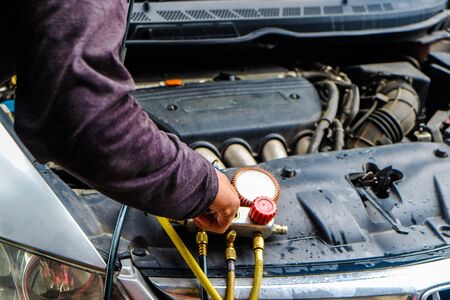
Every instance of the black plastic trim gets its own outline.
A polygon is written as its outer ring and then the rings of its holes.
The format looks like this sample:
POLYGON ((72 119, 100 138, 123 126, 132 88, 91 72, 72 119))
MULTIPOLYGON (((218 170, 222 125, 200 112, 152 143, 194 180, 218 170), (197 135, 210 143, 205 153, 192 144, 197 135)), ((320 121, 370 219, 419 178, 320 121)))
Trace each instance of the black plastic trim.
MULTIPOLYGON (((386 36, 394 34, 403 34, 399 38, 408 38, 407 33, 423 36, 429 31, 439 30, 449 15, 445 9, 445 1, 438 1, 434 4, 413 3, 409 9, 402 9, 398 1, 368 1, 373 3, 363 10, 353 9, 335 9, 340 5, 330 5, 335 2, 330 0, 323 10, 319 4, 313 7, 302 7, 301 5, 293 6, 291 1, 281 1, 277 2, 279 13, 274 13, 268 8, 259 6, 264 5, 264 1, 247 3, 242 1, 242 8, 229 8, 240 5, 233 2, 223 9, 211 9, 211 2, 195 1, 185 1, 174 6, 172 2, 150 4, 156 7, 145 12, 142 5, 137 4, 134 13, 136 17, 132 21, 128 44, 133 45, 182 44, 196 45, 230 43, 244 43, 270 35, 279 35, 287 37, 304 39, 337 37, 386 36), (381 10, 368 9, 377 4, 374 2, 379 2, 381 10), (154 16, 158 12, 165 12, 166 18, 154 16), (311 8, 320 8, 313 14, 311 8), (191 15, 206 17, 198 19, 191 15), (393 7, 388 10, 384 7, 393 7), (162 9, 161 5, 167 8, 162 9)), ((225 5, 214 3, 214 5, 225 5)), ((358 6, 352 3, 353 7, 358 6)), ((272 2, 267 2, 273 6, 272 2)))

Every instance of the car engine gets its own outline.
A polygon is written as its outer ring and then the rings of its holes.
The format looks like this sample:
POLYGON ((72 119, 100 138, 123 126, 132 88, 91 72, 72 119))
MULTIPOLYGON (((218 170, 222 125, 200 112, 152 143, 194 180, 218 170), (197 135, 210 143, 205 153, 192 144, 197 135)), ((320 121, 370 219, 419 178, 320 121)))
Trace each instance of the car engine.
MULTIPOLYGON (((257 230, 266 240, 264 259, 266 276, 272 278, 324 272, 345 271, 345 264, 360 261, 364 270, 409 261, 404 255, 438 248, 450 242, 448 212, 449 151, 445 144, 450 144, 450 97, 443 84, 433 73, 437 66, 423 67, 410 57, 400 60, 359 64, 328 65, 317 63, 289 68, 278 67, 274 70, 209 72, 200 76, 162 77, 160 81, 138 81, 139 88, 133 95, 160 128, 175 135, 225 173, 236 187, 236 177, 247 170, 264 170, 280 184, 273 198, 278 208, 277 215, 265 225, 260 226, 252 214, 257 201, 241 207, 231 228, 237 232, 235 245, 238 252, 237 276, 247 278, 253 275, 253 260, 250 239, 257 230)), ((169 293, 195 296, 199 291, 192 291, 192 282, 173 281, 170 270, 183 264, 170 242, 155 242, 162 232, 152 230, 158 225, 149 221, 148 230, 153 232, 143 241, 129 243, 135 247, 147 249, 147 256, 132 255, 133 262, 155 285, 169 293)), ((223 237, 211 235, 208 250, 208 277, 218 279, 224 277, 223 237)), ((178 232, 187 243, 199 229, 187 220, 174 222, 178 232)), ((265 288, 263 298, 291 298, 291 294, 279 295, 280 289, 265 288)), ((238 300, 248 297, 248 290, 243 289, 235 295, 238 300)), ((246 185, 264 187, 256 182, 258 178, 253 177, 246 185)), ((328 295, 310 291, 315 297, 324 298, 328 295)), ((189 273, 183 273, 182 278, 189 277, 189 273)), ((196 249, 191 242, 191 252, 196 249)))
POLYGON ((206 82, 179 83, 175 86, 165 86, 139 89, 134 95, 139 102, 161 129, 176 134, 182 140, 221 168, 249 166, 262 162, 297 155, 394 144, 409 141, 423 141, 442 140, 442 130, 445 115, 440 124, 427 125, 423 122, 426 118, 425 111, 430 81, 429 77, 408 62, 388 63, 350 66, 344 72, 325 66, 312 70, 292 70, 273 78, 251 78, 242 79, 232 74, 220 74, 206 82))
POLYGON ((257 164, 253 157, 263 156, 267 159, 276 157, 267 157, 269 151, 283 151, 277 155, 287 155, 285 146, 295 144, 299 133, 314 127, 321 117, 321 103, 316 90, 310 82, 300 77, 292 78, 204 83, 200 85, 183 86, 178 88, 157 90, 149 93, 145 90, 137 92, 136 97, 153 119, 164 129, 176 134, 193 148, 203 152, 208 151, 219 156, 222 150, 224 156, 228 158, 227 164, 231 166, 240 166, 239 160, 248 160, 242 164, 249 165, 257 164), (267 142, 270 146, 275 140, 277 149, 267 149, 267 142))

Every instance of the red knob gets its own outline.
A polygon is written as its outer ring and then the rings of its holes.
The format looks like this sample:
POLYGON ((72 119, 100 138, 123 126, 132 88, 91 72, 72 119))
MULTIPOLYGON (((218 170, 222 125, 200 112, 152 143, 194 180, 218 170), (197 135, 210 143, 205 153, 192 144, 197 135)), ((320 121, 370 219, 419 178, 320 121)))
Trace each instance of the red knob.
POLYGON ((271 198, 267 197, 259 197, 254 200, 250 210, 250 219, 257 224, 264 225, 268 223, 275 217, 277 210, 277 206, 275 202, 271 198))

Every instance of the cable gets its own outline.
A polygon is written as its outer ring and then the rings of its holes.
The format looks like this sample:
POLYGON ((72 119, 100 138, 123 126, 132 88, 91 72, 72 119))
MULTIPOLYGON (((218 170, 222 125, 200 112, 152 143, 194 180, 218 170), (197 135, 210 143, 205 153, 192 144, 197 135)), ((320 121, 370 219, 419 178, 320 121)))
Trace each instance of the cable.
MULTIPOLYGON (((199 264, 206 276, 207 276, 207 253, 208 237, 206 232, 204 231, 199 231, 197 234, 196 238, 196 242, 198 247, 199 264)), ((200 285, 200 295, 202 300, 208 300, 209 298, 207 291, 204 289, 202 285, 200 285)))
POLYGON ((120 239, 124 221, 128 208, 126 205, 122 205, 117 219, 115 228, 112 237, 110 249, 109 253, 105 278, 105 283, 103 295, 103 299, 107 300, 111 299, 115 266, 120 239))
POLYGON ((155 216, 159 222, 185 261, 196 277, 200 282, 209 295, 213 300, 223 300, 219 294, 207 277, 201 269, 196 261, 183 242, 167 218, 155 216))
POLYGON ((318 153, 320 145, 322 141, 326 130, 330 125, 336 117, 339 101, 339 91, 335 83, 327 80, 322 83, 328 89, 329 93, 328 107, 318 125, 311 140, 307 153, 318 153))
POLYGON ((250 295, 249 300, 255 300, 259 299, 259 295, 261 287, 263 275, 264 262, 263 258, 264 244, 264 240, 261 233, 256 233, 253 238, 254 260, 255 265, 254 270, 254 277, 253 284, 250 295))

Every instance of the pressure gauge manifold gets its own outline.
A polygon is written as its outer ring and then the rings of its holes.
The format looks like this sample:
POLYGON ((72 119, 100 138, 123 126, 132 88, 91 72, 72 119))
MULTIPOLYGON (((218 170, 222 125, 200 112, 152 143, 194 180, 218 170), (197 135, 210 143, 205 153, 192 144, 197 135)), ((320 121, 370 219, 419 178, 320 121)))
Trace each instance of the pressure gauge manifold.
POLYGON ((237 191, 241 201, 241 206, 251 207, 254 201, 259 197, 266 197, 271 199, 277 204, 280 193, 280 186, 277 180, 270 172, 258 167, 245 167, 237 170, 233 177, 231 182, 237 191))

